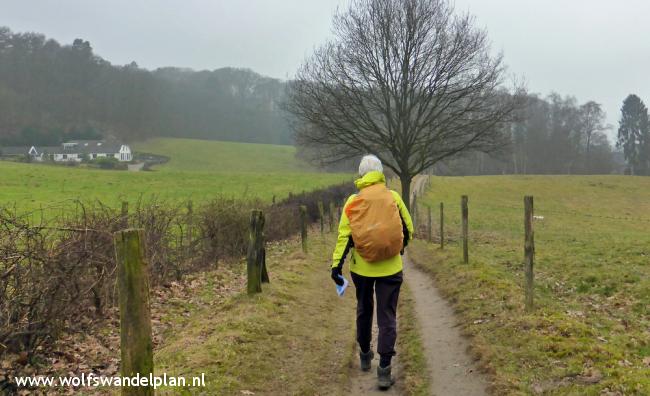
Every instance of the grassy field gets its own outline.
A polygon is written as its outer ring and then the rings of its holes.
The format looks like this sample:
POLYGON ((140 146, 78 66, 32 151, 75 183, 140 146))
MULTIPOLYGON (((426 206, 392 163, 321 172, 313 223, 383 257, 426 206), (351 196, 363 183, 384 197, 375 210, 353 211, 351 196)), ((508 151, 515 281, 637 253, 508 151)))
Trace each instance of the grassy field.
POLYGON ((455 302, 467 333, 473 336, 474 351, 494 377, 496 394, 544 394, 607 395, 650 394, 650 199, 650 178, 611 176, 544 176, 498 177, 433 178, 430 189, 419 203, 433 206, 437 216, 439 202, 445 202, 449 246, 442 252, 435 244, 415 243, 411 251, 412 258, 435 277, 441 290, 455 302), (525 313, 523 306, 523 195, 535 195, 535 215, 544 217, 535 221, 536 262, 535 267, 535 312, 525 313), (458 244, 461 194, 469 195, 470 229, 470 265, 463 265, 458 244))
POLYGON ((192 199, 199 202, 218 195, 241 197, 258 197, 269 201, 274 195, 280 199, 289 193, 317 188, 353 179, 350 175, 319 173, 307 164, 294 158, 294 147, 178 139, 158 139, 135 145, 137 150, 170 156, 172 161, 158 167, 152 172, 131 172, 76 168, 38 164, 26 164, 0 161, 0 205, 15 206, 20 210, 38 209, 41 205, 47 207, 68 200, 80 199, 84 201, 100 200, 108 205, 117 206, 120 201, 156 196, 162 199, 179 200, 192 199))
POLYGON ((301 161, 295 159, 295 147, 291 146, 245 143, 181 139, 158 138, 134 144, 133 150, 167 156, 172 159, 159 170, 167 172, 183 171, 217 173, 253 173, 262 171, 272 173, 312 173, 318 170, 301 161))

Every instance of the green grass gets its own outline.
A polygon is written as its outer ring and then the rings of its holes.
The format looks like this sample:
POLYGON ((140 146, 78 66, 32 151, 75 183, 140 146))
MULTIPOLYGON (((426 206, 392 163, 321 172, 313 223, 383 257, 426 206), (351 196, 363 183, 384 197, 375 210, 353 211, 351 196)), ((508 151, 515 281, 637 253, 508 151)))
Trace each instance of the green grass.
POLYGON ((494 377, 496 394, 555 394, 598 395, 605 391, 614 394, 650 394, 650 231, 650 178, 611 176, 524 176, 504 177, 433 178, 429 191, 419 203, 433 206, 436 215, 440 201, 445 202, 448 246, 443 253, 435 244, 415 243, 411 250, 412 258, 435 277, 441 290, 455 302, 466 332, 473 336, 474 351, 494 377), (525 313, 523 306, 523 195, 535 195, 535 214, 545 219, 535 221, 536 260, 535 265, 535 312, 525 313), (469 195, 470 241, 470 265, 463 265, 458 245, 460 201, 461 194, 469 195))
POLYGON ((159 169, 166 172, 183 171, 217 173, 253 173, 263 171, 267 173, 299 173, 318 172, 315 168, 295 158, 296 148, 291 146, 245 143, 182 139, 157 138, 134 144, 133 149, 137 151, 169 156, 171 160, 159 169))
POLYGON ((407 284, 403 284, 401 288, 398 312, 398 337, 397 344, 400 369, 400 378, 402 390, 404 395, 423 396, 428 395, 430 391, 430 378, 421 338, 428 335, 423 334, 419 328, 414 306, 415 303, 410 290, 407 284))
POLYGON ((162 199, 178 201, 192 199, 199 202, 221 195, 236 197, 256 197, 269 201, 275 195, 279 200, 292 192, 308 191, 353 179, 350 175, 319 173, 295 158, 293 147, 178 139, 158 139, 136 146, 137 149, 170 156, 171 161, 152 172, 111 171, 37 164, 26 164, 0 161, 0 205, 16 206, 19 211, 37 209, 41 206, 59 206, 60 202, 78 199, 86 202, 98 200, 116 208, 122 200, 134 201, 142 196, 146 199, 155 196, 162 199))
MULTIPOLYGON (((197 376, 205 372, 207 384, 206 388, 174 389, 172 394, 240 395, 245 394, 269 395, 292 394, 311 395, 316 394, 331 395, 344 394, 348 383, 350 360, 354 342, 354 295, 350 294, 341 299, 336 294, 328 272, 328 256, 334 239, 312 235, 308 254, 302 254, 298 240, 274 245, 268 248, 267 263, 271 283, 262 285, 263 293, 252 296, 245 295, 245 290, 226 300, 216 300, 208 306, 190 307, 186 319, 168 335, 164 343, 155 353, 156 372, 171 375, 197 376)), ((238 268, 245 269, 245 263, 239 263, 238 268)))

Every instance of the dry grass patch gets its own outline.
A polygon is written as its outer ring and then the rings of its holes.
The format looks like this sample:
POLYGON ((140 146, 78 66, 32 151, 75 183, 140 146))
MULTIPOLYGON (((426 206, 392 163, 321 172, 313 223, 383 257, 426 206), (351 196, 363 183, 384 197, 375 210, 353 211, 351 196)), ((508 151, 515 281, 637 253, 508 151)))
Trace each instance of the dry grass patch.
POLYGON ((263 286, 263 293, 251 297, 241 293, 219 305, 193 313, 186 326, 156 352, 155 359, 157 373, 192 376, 206 373, 207 389, 184 389, 187 394, 201 393, 225 395, 258 394, 270 395, 287 394, 322 395, 341 394, 347 384, 348 366, 353 340, 349 336, 354 325, 353 298, 339 299, 334 292, 328 272, 329 241, 314 236, 310 241, 310 251, 305 255, 299 251, 300 246, 297 241, 275 245, 269 249, 267 261, 271 284, 263 286))

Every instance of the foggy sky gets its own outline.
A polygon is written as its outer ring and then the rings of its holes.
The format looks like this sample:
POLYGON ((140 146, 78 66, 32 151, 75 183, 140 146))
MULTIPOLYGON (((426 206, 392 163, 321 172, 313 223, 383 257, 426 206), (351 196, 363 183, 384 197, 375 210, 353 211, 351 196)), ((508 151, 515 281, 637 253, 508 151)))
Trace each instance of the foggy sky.
MULTIPOLYGON (((135 60, 141 67, 152 69, 164 66, 177 66, 198 69, 213 69, 227 66, 248 67, 262 74, 284 79, 291 77, 300 63, 315 47, 330 37, 331 16, 338 5, 346 5, 345 0, 1 0, 0 23, 16 31, 37 31, 68 45, 76 38, 89 39, 96 53, 115 64, 125 64, 135 60)), ((630 93, 636 93, 650 105, 650 25, 646 19, 650 12, 650 2, 643 0, 456 0, 457 9, 475 14, 478 25, 487 29, 495 51, 503 51, 510 72, 525 79, 530 91, 546 95, 552 91, 576 96, 580 102, 594 100, 603 104, 610 123, 617 127, 621 102, 630 93)))

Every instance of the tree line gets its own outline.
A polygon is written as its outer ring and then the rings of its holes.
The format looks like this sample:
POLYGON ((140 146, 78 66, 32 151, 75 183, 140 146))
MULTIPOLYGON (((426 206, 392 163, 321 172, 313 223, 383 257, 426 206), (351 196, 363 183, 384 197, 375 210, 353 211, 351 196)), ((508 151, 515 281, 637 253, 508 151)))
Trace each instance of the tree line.
POLYGON ((510 125, 511 143, 498 153, 473 152, 437 165, 435 171, 441 174, 599 174, 622 173, 633 175, 650 175, 650 125, 648 109, 642 99, 635 94, 628 95, 622 103, 615 145, 610 144, 606 132, 616 128, 605 123, 605 114, 600 105, 592 100, 580 105, 573 96, 563 97, 553 92, 544 99, 537 95, 529 95, 520 118, 510 125))
POLYGON ((284 85, 282 81, 262 76, 247 69, 224 68, 212 71, 198 71, 169 67, 151 71, 141 68, 135 63, 122 66, 113 65, 96 54, 88 41, 77 39, 70 45, 63 45, 38 33, 16 33, 5 27, 0 27, 0 145, 55 144, 69 138, 90 138, 99 135, 108 135, 129 141, 155 136, 185 137, 267 143, 287 144, 291 142, 291 134, 278 104, 284 95, 284 85))
MULTIPOLYGON (((574 96, 562 96, 556 93, 552 93, 544 97, 537 94, 526 94, 521 107, 513 120, 504 126, 503 134, 506 138, 502 146, 489 150, 465 152, 456 157, 438 162, 429 170, 436 174, 447 175, 516 174, 605 174, 623 172, 623 156, 609 141, 606 133, 614 127, 606 123, 606 116, 600 104, 592 101, 580 104, 574 96)), ((299 155, 307 159, 321 158, 322 154, 314 146, 299 146, 299 155)), ((342 161, 328 166, 334 171, 353 167, 356 161, 342 161)))
POLYGON ((478 152, 468 153, 458 158, 437 165, 436 171, 445 174, 607 174, 621 171, 621 158, 609 141, 605 133, 613 127, 606 123, 606 116, 600 104, 592 101, 580 104, 575 97, 551 93, 545 97, 535 94, 527 95, 517 118, 506 127, 510 142, 499 150, 491 153, 478 152))
POLYGON ((625 171, 631 174, 650 174, 650 137, 647 109, 639 97, 631 94, 623 105, 616 148, 610 144, 605 133, 609 130, 601 105, 593 101, 580 103, 572 96, 530 94, 499 88, 504 75, 501 59, 487 56, 486 33, 474 28, 468 15, 455 16, 452 8, 441 7, 442 1, 361 0, 335 20, 342 36, 351 36, 357 41, 347 41, 348 48, 325 45, 299 71, 296 79, 287 83, 244 69, 227 68, 211 71, 199 71, 170 67, 148 71, 135 64, 116 66, 96 55, 89 42, 79 39, 66 46, 37 33, 16 33, 0 26, 0 145, 55 145, 67 139, 94 139, 110 135, 130 142, 154 136, 184 137, 266 143, 292 144, 296 132, 299 155, 339 171, 351 169, 358 155, 384 150, 385 162, 393 164, 393 169, 408 174, 431 170, 440 174, 599 174, 625 171), (397 67, 413 49, 389 46, 394 55, 380 47, 387 42, 376 37, 392 29, 398 34, 422 35, 416 47, 428 64, 415 62, 409 68, 397 67), (434 41, 429 37, 435 24, 448 35, 460 38, 454 42, 434 41), (386 25, 384 30, 362 29, 355 25, 378 25, 401 19, 403 24, 386 25), (408 7, 438 10, 431 14, 413 13, 408 7), (351 18, 360 6, 367 15, 363 19, 351 18), (366 59, 382 60, 378 68, 366 63, 366 59), (285 109, 293 116, 293 125, 287 125, 285 109), (476 55, 459 58, 455 55, 469 52, 476 55), (411 34, 398 29, 412 25, 411 34), (387 12, 400 18, 383 18, 387 12), (449 95, 439 89, 447 86, 449 95), (337 85, 348 89, 329 89, 337 85), (376 3, 392 7, 374 7, 376 3), (465 47, 464 53, 454 46, 465 47), (447 62, 434 62, 441 57, 447 62), (364 36, 353 32, 369 32, 364 36))

